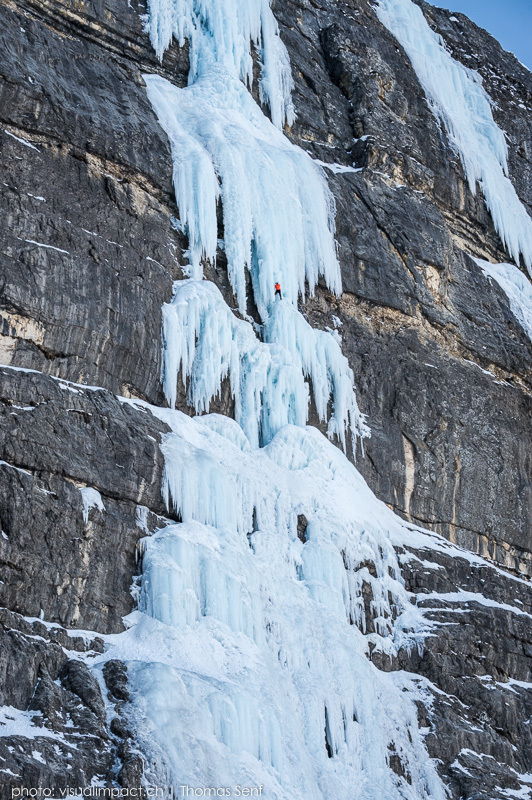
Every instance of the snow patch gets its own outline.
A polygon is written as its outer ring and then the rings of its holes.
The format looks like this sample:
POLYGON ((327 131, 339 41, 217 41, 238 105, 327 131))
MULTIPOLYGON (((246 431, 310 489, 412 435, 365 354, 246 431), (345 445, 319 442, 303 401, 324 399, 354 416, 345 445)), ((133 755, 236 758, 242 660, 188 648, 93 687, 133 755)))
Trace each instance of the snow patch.
POLYGON ((33 474, 31 472, 25 469, 18 467, 7 462, 2 460, 0 460, 0 466, 3 466, 14 470, 22 474, 29 475, 31 476, 33 474))
POLYGON ((511 310, 525 332, 532 341, 532 284, 525 274, 514 265, 505 263, 495 264, 476 258, 473 259, 488 278, 496 281, 508 297, 511 310))
MULTIPOLYGON (((34 722, 35 718, 42 719, 40 712, 34 711, 24 711, 11 706, 0 707, 0 737, 23 737, 27 739, 48 738, 59 740, 66 744, 62 734, 40 726, 34 722)), ((68 743, 69 747, 77 749, 76 745, 68 743)))
POLYGON ((25 146, 38 152, 40 152, 38 148, 31 143, 25 139, 18 136, 10 132, 6 129, 4 129, 4 133, 17 141, 25 146))
POLYGON ((334 174, 339 174, 356 173, 364 171, 362 167, 358 168, 351 166, 347 166, 335 163, 327 162, 317 159, 313 159, 315 163, 322 167, 330 170, 334 174))
POLYGON ((105 509, 101 495, 97 490, 91 487, 86 487, 79 490, 82 496, 83 510, 83 519, 85 523, 88 523, 89 516, 89 512, 92 508, 96 508, 102 513, 105 509))
POLYGON ((477 603, 481 605, 507 611, 517 615, 525 616, 532 619, 532 615, 515 606, 508 604, 499 602, 487 597, 480 593, 468 592, 461 589, 459 591, 443 593, 433 592, 423 594, 419 596, 422 601, 437 599, 449 603, 462 603, 466 604, 473 603, 477 603))
POLYGON ((23 240, 27 243, 33 244, 40 247, 53 250, 65 254, 70 254, 69 251, 44 243, 33 240, 24 239, 26 240, 23 240))

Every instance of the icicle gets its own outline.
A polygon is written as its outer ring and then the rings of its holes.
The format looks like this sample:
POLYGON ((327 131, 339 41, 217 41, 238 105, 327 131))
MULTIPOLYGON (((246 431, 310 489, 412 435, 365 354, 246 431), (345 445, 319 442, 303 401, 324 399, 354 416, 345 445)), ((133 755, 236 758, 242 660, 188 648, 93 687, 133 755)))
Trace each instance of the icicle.
POLYGON ((494 121, 491 108, 491 100, 483 88, 479 74, 455 61, 446 48, 440 36, 433 32, 427 22, 420 7, 410 0, 379 0, 376 10, 378 17, 403 46, 426 94, 430 107, 447 131, 451 145, 460 157, 472 192, 476 193, 476 184, 479 183, 496 229, 512 258, 518 263, 521 254, 528 268, 532 273, 532 221, 508 177, 507 146, 504 134, 494 121))
POLYGON ((148 95, 160 122, 170 139, 174 162, 174 185, 181 218, 190 238, 191 276, 200 277, 201 257, 215 260, 217 244, 216 204, 220 195, 223 203, 224 242, 229 277, 242 313, 246 312, 246 269, 251 273, 255 301, 261 317, 265 319, 273 303, 275 282, 281 283, 284 298, 297 305, 298 295, 305 296, 307 283, 311 296, 321 274, 332 292, 341 293, 341 280, 334 239, 334 202, 322 171, 303 150, 295 146, 268 121, 244 86, 223 69, 216 67, 187 89, 178 89, 160 76, 145 75, 148 95))
POLYGON ((307 420, 309 395, 305 377, 311 377, 317 410, 321 420, 328 420, 328 404, 332 398, 333 410, 329 423, 329 435, 338 437, 345 448, 347 430, 351 427, 354 451, 356 436, 366 437, 369 432, 358 409, 353 384, 354 376, 333 334, 312 329, 297 310, 284 300, 274 304, 271 316, 264 327, 264 334, 268 343, 261 343, 248 322, 237 319, 225 303, 217 287, 211 282, 188 280, 175 283, 173 302, 163 307, 163 381, 165 393, 171 407, 175 406, 178 373, 182 372, 184 383, 189 382, 188 398, 198 414, 208 410, 211 400, 219 395, 223 380, 229 377, 235 402, 235 417, 253 447, 269 442, 285 424, 304 426, 307 420))
POLYGON ((136 628, 115 644, 111 657, 127 658, 131 692, 130 719, 144 752, 149 753, 147 778, 156 785, 235 786, 235 777, 245 772, 249 785, 264 786, 264 796, 274 799, 397 800, 444 800, 446 794, 423 744, 414 701, 425 700, 424 693, 401 673, 381 673, 367 658, 368 639, 352 616, 362 581, 372 581, 374 611, 387 623, 369 637, 373 645, 393 654, 401 643, 401 625, 392 621, 392 604, 415 625, 423 625, 399 579, 399 566, 388 535, 402 524, 371 492, 345 456, 313 428, 285 427, 265 449, 243 449, 232 420, 190 418, 180 413, 153 409, 174 429, 164 440, 166 494, 182 515, 183 523, 172 524, 143 541, 143 572, 139 618, 136 628), (297 514, 303 512, 309 517, 306 544, 297 537, 297 514), (396 775, 388 765, 391 752, 401 758, 407 780, 396 775))
MULTIPOLYGON (((311 378, 314 398, 320 420, 326 420, 329 400, 333 399, 333 412, 329 422, 329 433, 331 437, 338 436, 345 450, 345 431, 350 427, 354 436, 367 437, 370 433, 358 408, 354 387, 354 376, 346 358, 342 353, 337 339, 332 333, 313 329, 296 309, 287 302, 276 302, 264 327, 264 337, 266 341, 275 342, 286 348, 292 355, 295 364, 305 376, 311 378)), ((353 438, 353 452, 357 449, 353 438)))
POLYGON ((190 45, 190 65, 189 84, 195 83, 213 64, 221 66, 251 88, 253 81, 253 61, 251 51, 252 44, 261 57, 260 100, 269 105, 274 125, 281 128, 286 121, 291 126, 295 116, 291 95, 293 83, 288 55, 285 47, 280 38, 278 26, 267 0, 148 0, 148 28, 151 42, 160 61, 174 36, 181 47, 187 40, 190 45))
POLYGON ((239 551, 238 539, 230 529, 226 532, 195 523, 187 523, 168 527, 145 540, 142 564, 143 568, 142 587, 139 608, 167 625, 182 628, 195 625, 202 617, 209 616, 236 632, 240 632, 258 642, 263 638, 263 632, 258 587, 252 592, 240 568, 241 555, 239 551))
POLYGON ((219 395, 223 379, 229 376, 235 403, 235 417, 253 447, 270 440, 279 428, 287 424, 305 425, 307 419, 308 389, 301 370, 294 366, 291 354, 285 348, 259 342, 249 322, 237 319, 225 303, 217 287, 210 282, 189 280, 176 283, 173 301, 163 308, 163 342, 164 346, 163 375, 165 394, 171 406, 175 406, 177 378, 181 369, 184 382, 190 381, 188 396, 197 413, 208 411, 211 400, 219 395))
POLYGON ((101 512, 106 511, 100 494, 97 490, 91 487, 85 487, 80 490, 82 496, 83 514, 83 519, 86 525, 88 522, 89 516, 89 512, 92 508, 96 508, 101 512))

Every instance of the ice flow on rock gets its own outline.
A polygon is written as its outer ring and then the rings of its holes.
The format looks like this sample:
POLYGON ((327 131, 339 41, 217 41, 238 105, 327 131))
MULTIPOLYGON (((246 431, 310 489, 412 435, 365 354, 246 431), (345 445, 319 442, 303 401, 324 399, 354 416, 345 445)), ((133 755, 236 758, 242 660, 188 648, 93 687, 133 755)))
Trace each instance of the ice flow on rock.
POLYGON ((146 758, 146 778, 150 784, 207 786, 264 785, 263 796, 272 800, 384 800, 444 800, 445 794, 418 727, 416 701, 428 702, 422 683, 405 673, 382 673, 368 660, 370 649, 393 654, 402 646, 417 647, 426 630, 419 612, 408 600, 390 538, 403 524, 375 497, 345 455, 313 427, 285 426, 265 448, 251 450, 235 421, 217 415, 191 418, 178 411, 151 409, 173 428, 161 444, 165 459, 164 491, 168 504, 184 522, 170 525, 143 541, 143 574, 139 610, 131 621, 136 623, 113 648, 112 657, 128 660, 132 701, 128 712, 146 758), (403 777, 389 767, 392 756, 400 760, 403 777), (303 537, 297 527, 301 514, 309 521, 303 537))
POLYGON ((532 220, 518 196, 508 174, 508 150, 505 136, 493 118, 490 99, 483 87, 480 75, 452 58, 441 37, 431 29, 420 7, 410 0, 379 0, 376 9, 379 18, 404 48, 426 94, 430 108, 443 125, 449 137, 450 143, 460 157, 469 183, 470 190, 474 195, 478 181, 493 220, 495 227, 512 258, 519 264, 521 256, 532 275, 532 220))
POLYGON ((209 282, 190 279, 175 282, 173 301, 163 307, 163 380, 165 393, 171 407, 175 407, 178 372, 189 382, 188 400, 198 413, 207 411, 211 400, 219 394, 223 380, 229 375, 235 403, 235 416, 253 447, 268 443, 285 424, 306 425, 310 392, 304 378, 311 378, 315 403, 320 420, 327 420, 329 402, 333 401, 328 433, 339 438, 345 448, 347 431, 350 427, 354 435, 366 436, 368 432, 357 405, 353 384, 353 374, 337 340, 330 333, 313 329, 287 300, 275 302, 264 328, 264 343, 258 339, 250 323, 239 319, 229 309, 216 286, 209 282))
POLYGON ((174 37, 182 47, 188 41, 190 49, 190 66, 189 83, 194 84, 216 64, 225 68, 251 88, 253 81, 253 63, 251 43, 260 59, 261 75, 259 88, 261 101, 269 106, 274 125, 280 127, 286 122, 291 125, 295 117, 291 94, 293 83, 288 53, 279 35, 278 26, 268 0, 148 0, 148 29, 151 42, 160 60, 174 37))
POLYGON ((334 293, 341 293, 341 280, 334 239, 334 202, 321 169, 303 150, 292 144, 264 115, 243 84, 226 68, 215 65, 193 85, 181 90, 159 76, 145 76, 149 98, 172 146, 174 187, 182 224, 189 237, 191 277, 202 277, 201 261, 203 257, 215 261, 217 246, 217 203, 221 197, 223 211, 224 243, 229 278, 242 312, 246 311, 246 270, 250 271, 255 301, 261 317, 265 319, 274 300, 273 284, 280 282, 284 298, 297 305, 298 295, 305 296, 306 284, 311 295, 321 275, 334 293))
POLYGON ((146 76, 147 93, 171 144, 176 195, 182 227, 189 237, 190 279, 176 282, 173 297, 163 308, 163 383, 168 402, 174 407, 179 373, 188 385, 188 400, 201 415, 228 377, 235 400, 235 419, 209 414, 192 418, 172 409, 149 409, 172 429, 160 444, 165 460, 162 494, 176 521, 144 539, 139 608, 107 656, 127 660, 132 698, 125 711, 145 759, 145 781, 162 786, 263 786, 263 796, 272 800, 421 800, 444 800, 445 792, 419 730, 415 701, 425 699, 423 687, 407 674, 380 672, 367 657, 374 650, 394 655, 400 647, 420 646, 425 624, 405 592, 390 536, 402 523, 374 497, 344 453, 307 424, 310 380, 319 417, 329 421, 329 433, 344 442, 348 428, 361 435, 366 432, 356 404, 352 374, 336 335, 313 329, 297 309, 298 299, 313 291, 321 275, 333 293, 342 292, 334 236, 334 204, 322 170, 278 129, 292 118, 290 64, 267 0, 149 0, 149 30, 160 57, 173 36, 191 46, 190 86, 181 90, 158 76, 146 76), (202 280, 202 259, 215 260, 218 245, 217 204, 222 203, 225 248, 230 279, 243 317, 246 310, 246 270, 250 271, 254 300, 262 320, 259 339, 252 325, 233 314, 214 285, 202 280), (270 106, 272 124, 245 88, 252 82, 252 43, 261 57, 261 100, 270 106), (273 285, 282 284, 284 300, 274 302, 273 285))

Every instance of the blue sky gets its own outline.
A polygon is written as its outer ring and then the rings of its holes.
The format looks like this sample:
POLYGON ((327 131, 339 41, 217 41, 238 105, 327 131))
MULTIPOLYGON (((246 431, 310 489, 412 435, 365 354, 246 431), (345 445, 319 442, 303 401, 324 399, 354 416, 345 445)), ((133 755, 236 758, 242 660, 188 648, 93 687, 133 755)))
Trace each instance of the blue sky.
POLYGON ((528 68, 532 70, 532 0, 429 0, 434 5, 461 12, 470 17, 476 24, 490 32, 494 37, 498 39, 504 48, 514 53, 528 68))

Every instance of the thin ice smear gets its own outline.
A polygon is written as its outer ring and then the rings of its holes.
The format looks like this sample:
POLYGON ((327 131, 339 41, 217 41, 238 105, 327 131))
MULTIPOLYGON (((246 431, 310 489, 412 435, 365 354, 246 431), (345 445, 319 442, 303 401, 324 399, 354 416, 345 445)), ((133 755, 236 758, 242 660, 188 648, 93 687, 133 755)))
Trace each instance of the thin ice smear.
POLYGON ((488 278, 496 281, 503 290, 508 298, 511 310, 525 332, 532 341, 532 284, 525 274, 512 264, 494 264, 474 257, 474 260, 488 278))

